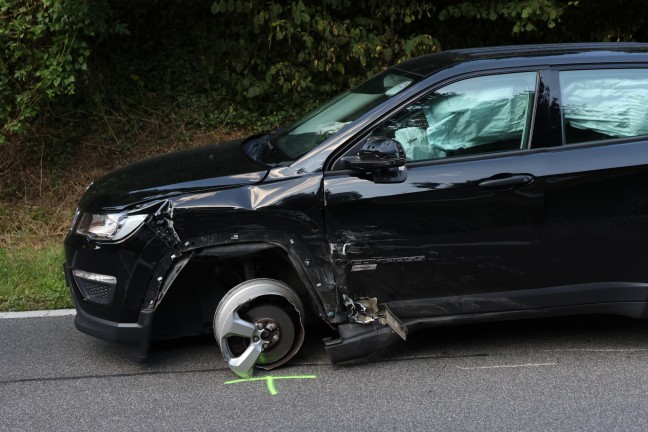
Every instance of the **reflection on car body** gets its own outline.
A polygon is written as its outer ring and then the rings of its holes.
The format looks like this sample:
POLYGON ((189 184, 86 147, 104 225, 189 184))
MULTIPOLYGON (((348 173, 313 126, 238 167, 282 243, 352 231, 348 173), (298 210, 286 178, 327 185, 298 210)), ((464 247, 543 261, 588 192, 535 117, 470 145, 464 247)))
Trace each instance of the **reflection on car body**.
POLYGON ((109 174, 92 184, 82 198, 66 243, 65 273, 77 308, 76 327, 90 335, 131 345, 136 355, 146 358, 151 340, 214 332, 229 367, 241 377, 251 376, 255 367, 270 369, 286 363, 300 348, 308 321, 321 320, 340 332, 338 338, 325 340, 326 351, 334 363, 359 358, 407 337, 409 332, 425 327, 516 318, 601 313, 647 318, 648 278, 648 187, 648 44, 575 44, 507 47, 450 51, 403 62, 328 102, 289 128, 235 142, 225 142, 142 161, 109 174))

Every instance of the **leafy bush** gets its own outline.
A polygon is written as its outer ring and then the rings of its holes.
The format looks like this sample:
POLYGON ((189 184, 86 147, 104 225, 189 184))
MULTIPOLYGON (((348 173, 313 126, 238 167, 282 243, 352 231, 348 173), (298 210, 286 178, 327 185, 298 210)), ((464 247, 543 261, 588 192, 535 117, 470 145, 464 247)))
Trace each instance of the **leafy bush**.
POLYGON ((629 40, 645 38, 648 7, 642 0, 594 0, 587 2, 564 0, 441 0, 433 2, 403 2, 399 0, 129 0, 0 0, 0 139, 26 132, 39 118, 40 146, 65 147, 98 130, 121 146, 123 142, 137 142, 128 136, 150 130, 146 123, 152 118, 157 122, 209 129, 224 125, 260 129, 285 122, 337 92, 389 66, 416 55, 435 52, 443 48, 521 43, 591 40, 629 40))
POLYGON ((83 78, 88 68, 87 60, 91 52, 88 40, 95 35, 96 23, 91 20, 87 1, 69 0, 0 0, 0 58, 2 65, 0 76, 0 138, 22 133, 44 108, 59 95, 73 94, 76 90, 78 80, 83 78))
POLYGON ((216 0, 212 5, 217 27, 226 28, 228 37, 215 40, 212 48, 220 79, 226 83, 227 95, 252 110, 269 109, 288 99, 293 106, 303 106, 314 100, 320 100, 389 66, 410 57, 437 51, 440 43, 427 31, 422 31, 422 26, 412 25, 418 20, 430 19, 434 11, 433 4, 423 3, 402 7, 402 1, 347 1, 343 0, 276 2, 262 3, 254 0, 234 1, 216 0))

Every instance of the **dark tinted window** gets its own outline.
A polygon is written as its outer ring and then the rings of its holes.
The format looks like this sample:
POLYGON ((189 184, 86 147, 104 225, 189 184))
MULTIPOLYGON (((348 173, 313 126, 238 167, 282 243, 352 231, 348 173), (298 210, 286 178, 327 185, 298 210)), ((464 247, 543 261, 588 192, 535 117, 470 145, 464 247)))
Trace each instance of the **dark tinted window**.
POLYGON ((352 90, 343 93, 311 112, 291 126, 271 137, 268 143, 268 151, 263 153, 263 162, 270 164, 298 159, 302 155, 312 149, 350 123, 376 106, 399 93, 421 77, 415 78, 389 70, 375 76, 352 90))
POLYGON ((611 69, 607 70, 560 71, 560 80, 562 100, 562 110, 565 139, 567 144, 637 136, 648 134, 648 74, 646 70, 638 69, 631 70, 611 69))

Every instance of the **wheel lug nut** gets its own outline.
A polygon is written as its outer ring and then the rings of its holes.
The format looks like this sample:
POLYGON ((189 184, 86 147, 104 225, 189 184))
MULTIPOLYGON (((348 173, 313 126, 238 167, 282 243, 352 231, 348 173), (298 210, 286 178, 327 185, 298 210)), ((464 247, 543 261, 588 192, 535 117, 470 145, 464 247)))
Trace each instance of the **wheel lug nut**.
POLYGON ((253 338, 253 342, 257 342, 259 341, 259 337, 258 336, 254 336, 253 338))
POLYGON ((279 335, 274 335, 272 339, 272 341, 277 342, 279 339, 279 335))
POLYGON ((272 323, 269 323, 266 328, 271 331, 275 330, 276 328, 276 324, 272 323))
POLYGON ((256 324, 256 328, 259 330, 262 330, 264 328, 263 323, 260 322, 256 324))
POLYGON ((267 349, 269 345, 270 344, 265 343, 264 345, 263 343, 263 349, 267 349))

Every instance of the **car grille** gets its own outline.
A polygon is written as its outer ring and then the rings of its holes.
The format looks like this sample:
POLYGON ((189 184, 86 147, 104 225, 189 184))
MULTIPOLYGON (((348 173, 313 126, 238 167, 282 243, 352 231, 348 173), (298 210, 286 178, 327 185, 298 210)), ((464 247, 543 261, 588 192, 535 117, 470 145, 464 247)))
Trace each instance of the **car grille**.
POLYGON ((87 280, 80 278, 75 278, 78 285, 85 299, 91 301, 101 304, 109 304, 111 301, 114 293, 115 285, 111 284, 107 284, 99 282, 87 280))

